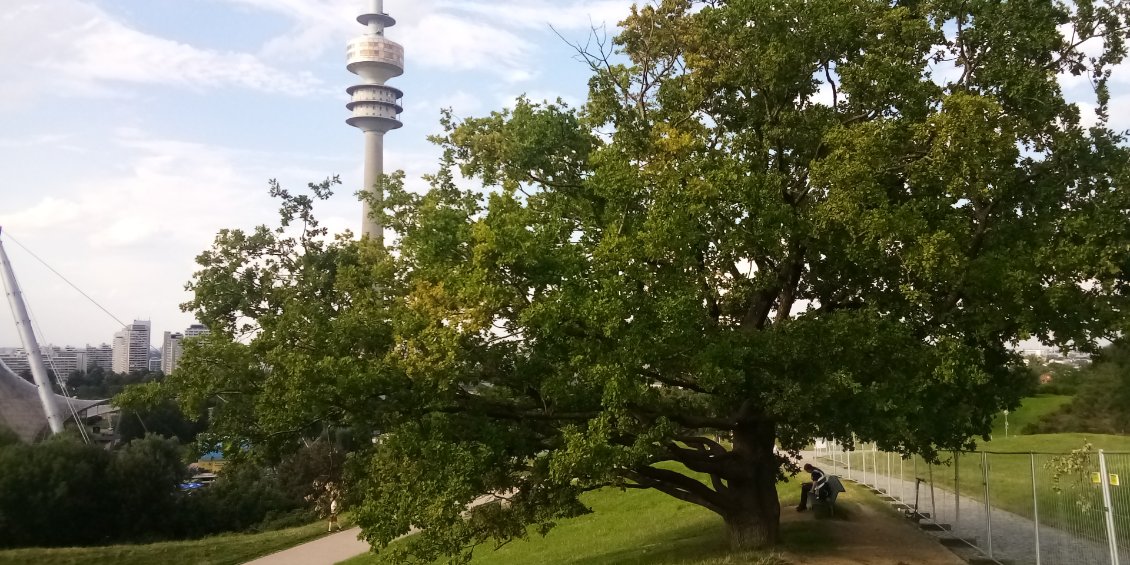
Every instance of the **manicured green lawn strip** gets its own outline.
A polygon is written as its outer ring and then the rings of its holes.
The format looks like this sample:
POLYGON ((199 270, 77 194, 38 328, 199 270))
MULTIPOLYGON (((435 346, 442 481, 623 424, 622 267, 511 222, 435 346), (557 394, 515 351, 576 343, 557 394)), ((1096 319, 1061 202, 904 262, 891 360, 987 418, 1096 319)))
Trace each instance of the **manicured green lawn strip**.
POLYGON ((257 534, 217 536, 188 542, 167 542, 143 545, 125 545, 85 548, 35 549, 24 549, 0 551, 0 565, 107 565, 234 565, 315 539, 326 534, 324 522, 301 527, 257 534))
MULTIPOLYGON (((514 541, 496 550, 492 547, 482 547, 475 554, 472 565, 497 565, 521 563, 536 563, 540 565, 746 565, 783 563, 771 554, 730 555, 723 522, 718 516, 703 508, 680 501, 656 491, 624 491, 606 489, 585 495, 582 500, 595 512, 584 516, 562 521, 544 538, 532 531, 527 539, 514 541)), ((797 553, 817 553, 830 551, 827 532, 835 526, 835 521, 805 519, 782 524, 783 547, 797 553)), ((784 512, 791 512, 799 499, 799 488, 795 482, 777 485, 784 512)), ((841 496, 839 507, 842 516, 849 516, 867 495, 849 486, 849 492, 841 496)), ((375 555, 365 555, 343 562, 348 565, 369 565, 381 562, 375 555)))
MULTIPOLYGON (((1022 401, 1021 406, 1007 415, 1009 437, 1021 435, 1026 426, 1039 420, 1046 415, 1056 412, 1064 405, 1071 401, 1073 397, 1065 395, 1040 395, 1026 398, 1022 401)), ((991 436, 995 440, 1005 437, 1005 416, 1002 412, 994 421, 991 436)))

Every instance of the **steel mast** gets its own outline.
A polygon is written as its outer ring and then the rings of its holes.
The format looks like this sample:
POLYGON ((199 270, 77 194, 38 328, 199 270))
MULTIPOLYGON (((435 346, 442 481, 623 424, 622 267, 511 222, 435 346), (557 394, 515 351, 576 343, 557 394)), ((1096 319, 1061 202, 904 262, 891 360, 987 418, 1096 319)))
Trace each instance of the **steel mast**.
POLYGON ((34 334, 24 299, 8 257, 4 248, 2 238, 0 238, 0 264, 7 296, 24 349, 27 354, 29 363, 42 405, 50 428, 55 435, 64 431, 64 421, 55 402, 54 395, 47 370, 43 362, 42 352, 34 334))

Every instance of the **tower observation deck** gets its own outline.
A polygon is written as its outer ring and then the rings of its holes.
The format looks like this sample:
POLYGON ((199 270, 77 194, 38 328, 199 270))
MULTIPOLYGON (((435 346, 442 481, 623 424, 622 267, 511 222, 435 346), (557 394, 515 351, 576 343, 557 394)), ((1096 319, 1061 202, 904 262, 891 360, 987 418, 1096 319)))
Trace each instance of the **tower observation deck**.
MULTIPOLYGON (((347 51, 347 69, 360 78, 361 83, 346 89, 352 100, 346 106, 352 115, 346 120, 348 124, 363 131, 365 138, 365 161, 363 190, 374 194, 374 203, 383 202, 383 191, 379 184, 383 171, 383 141, 385 133, 401 127, 402 91, 384 84, 390 79, 402 75, 404 71, 404 51, 402 46, 385 37, 384 30, 395 25, 395 20, 384 12, 383 0, 369 0, 369 10, 356 18, 367 29, 365 34, 349 41, 347 51)), ((370 206, 367 200, 363 205, 362 237, 372 237, 383 246, 383 226, 379 218, 370 217, 370 206)))

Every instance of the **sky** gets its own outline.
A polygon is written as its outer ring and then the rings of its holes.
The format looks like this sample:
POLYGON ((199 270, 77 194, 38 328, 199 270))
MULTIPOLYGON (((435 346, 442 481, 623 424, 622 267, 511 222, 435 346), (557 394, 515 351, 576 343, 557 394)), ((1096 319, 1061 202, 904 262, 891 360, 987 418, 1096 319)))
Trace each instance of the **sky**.
MULTIPOLYGON (((362 0, 21 0, 0 14, 0 225, 13 239, 3 239, 45 344, 74 345, 110 343, 120 321, 151 320, 154 344, 160 347, 162 331, 182 331, 195 320, 177 306, 190 298, 184 287, 195 269, 194 259, 222 228, 248 228, 275 221, 277 206, 266 192, 273 177, 292 190, 337 174, 344 183, 318 213, 332 231, 359 230, 360 206, 354 195, 362 180, 362 133, 346 125, 345 88, 358 80, 345 69, 345 43, 365 30, 355 19, 369 4, 362 0), (113 314, 108 316, 13 242, 22 243, 113 314)), ((450 106, 458 117, 481 115, 509 105, 519 95, 577 103, 584 99, 588 70, 553 29, 572 41, 585 41, 593 24, 614 27, 629 11, 631 0, 385 0, 385 10, 399 21, 385 33, 406 48, 406 74, 388 83, 404 91, 404 127, 386 136, 386 170, 404 170, 412 183, 437 168, 438 152, 425 138, 439 130, 440 109, 450 106)), ((0 306, 0 347, 19 345, 9 308, 0 306)))
MULTIPOLYGON (((345 124, 346 87, 358 81, 345 70, 345 43, 364 30, 354 19, 367 5, 366 0, 21 0, 0 13, 0 215, 7 248, 45 344, 76 345, 109 343, 122 322, 151 319, 155 346, 164 331, 182 331, 195 320, 179 310, 198 255, 222 228, 246 228, 273 222, 278 206, 266 194, 269 178, 292 190, 337 174, 343 182, 333 199, 319 208, 318 215, 333 232, 359 228, 361 208, 354 195, 361 182, 363 135, 345 124), (21 242, 106 308, 109 316, 11 242, 21 242)), ((405 170, 411 187, 423 187, 420 176, 435 170, 439 152, 425 138, 438 130, 439 110, 451 107, 458 117, 478 116, 509 105, 519 95, 577 103, 584 99, 589 72, 565 40, 584 42, 594 25, 612 28, 628 13, 632 0, 385 0, 385 9, 400 22, 386 34, 406 47, 406 73, 389 84, 405 91, 404 127, 386 136, 386 171, 405 170)), ((1112 126, 1130 129, 1130 73, 1118 71, 1114 83, 1112 126)), ((0 306, 0 347, 19 345, 9 310, 0 306)), ((1069 98, 1085 98, 1090 87, 1080 78, 1061 79, 1069 98)))

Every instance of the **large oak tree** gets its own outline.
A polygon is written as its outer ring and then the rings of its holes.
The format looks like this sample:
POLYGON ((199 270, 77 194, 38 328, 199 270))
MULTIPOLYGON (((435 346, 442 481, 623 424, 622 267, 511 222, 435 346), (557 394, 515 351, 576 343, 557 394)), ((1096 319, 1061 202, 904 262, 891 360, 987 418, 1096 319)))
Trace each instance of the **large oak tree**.
POLYGON ((215 333, 190 347, 170 381, 189 410, 215 404, 214 433, 269 448, 324 425, 345 426, 380 439, 354 459, 354 495, 366 537, 380 547, 417 526, 424 532, 397 550, 427 560, 441 554, 465 557, 477 542, 509 539, 579 511, 577 495, 598 487, 652 488, 719 513, 737 549, 764 547, 777 541, 780 505, 773 485, 787 472, 773 445, 796 451, 815 437, 867 440, 906 454, 965 448, 1026 390, 1028 375, 1010 344, 1029 337, 1083 349, 1124 329, 1130 238, 1127 138, 1108 127, 1109 79, 1124 54, 1128 7, 1122 2, 1027 0, 667 0, 633 11, 612 43, 580 51, 593 70, 588 101, 582 108, 526 102, 483 118, 444 121, 442 166, 425 193, 406 191, 399 176, 387 179, 383 212, 398 236, 389 250, 343 238, 328 242, 310 212, 316 200, 274 189, 284 202, 284 230, 225 231, 201 258, 189 307, 215 333), (1059 83, 1077 76, 1094 88, 1086 123, 1059 83), (509 503, 464 509, 486 492, 504 495, 509 503))

